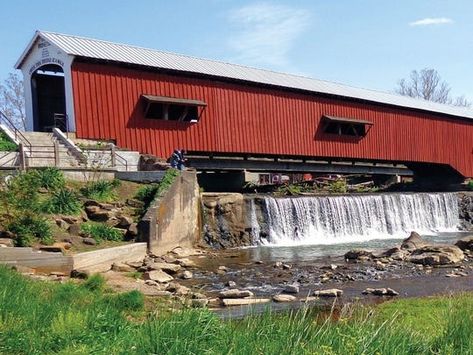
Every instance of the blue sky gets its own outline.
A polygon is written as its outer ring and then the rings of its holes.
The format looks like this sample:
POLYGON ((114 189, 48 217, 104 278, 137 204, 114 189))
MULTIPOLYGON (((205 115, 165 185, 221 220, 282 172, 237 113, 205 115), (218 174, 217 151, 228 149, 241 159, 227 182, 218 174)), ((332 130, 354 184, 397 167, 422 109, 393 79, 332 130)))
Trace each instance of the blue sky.
POLYGON ((37 29, 78 35, 147 47, 274 70, 299 74, 355 86, 386 91, 392 91, 399 79, 407 76, 412 69, 435 68, 451 86, 453 95, 464 95, 473 102, 473 0, 304 0, 282 1, 182 0, 99 1, 95 0, 70 1, 48 0, 36 1, 16 0, 3 3, 0 12, 0 80, 4 79, 12 69, 15 62, 37 29))

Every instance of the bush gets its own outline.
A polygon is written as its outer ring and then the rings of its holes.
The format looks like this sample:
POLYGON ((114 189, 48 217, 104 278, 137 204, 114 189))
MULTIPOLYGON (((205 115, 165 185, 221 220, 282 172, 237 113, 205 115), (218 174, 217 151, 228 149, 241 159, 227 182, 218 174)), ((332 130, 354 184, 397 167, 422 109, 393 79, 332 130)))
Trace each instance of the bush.
POLYGON ((120 186, 120 181, 116 179, 112 180, 113 181, 102 180, 90 182, 88 183, 80 190, 83 195, 88 198, 104 202, 108 202, 116 199, 115 189, 120 186))
POLYGON ((105 240, 110 241, 123 241, 123 235, 121 231, 115 228, 109 226, 105 224, 88 222, 81 225, 81 232, 88 235, 94 239, 98 242, 105 240))
POLYGON ((346 180, 342 179, 340 179, 331 183, 328 188, 331 193, 346 193, 348 189, 347 183, 346 180))
POLYGON ((50 225, 46 219, 32 214, 27 214, 16 219, 8 225, 8 230, 16 235, 15 241, 15 245, 22 247, 31 246, 35 240, 39 240, 43 244, 51 244, 54 242, 50 225))
POLYGON ((12 152, 17 150, 18 148, 16 144, 12 141, 10 139, 3 131, 0 131, 0 151, 8 152, 12 152))
POLYGON ((49 190, 63 189, 65 185, 65 180, 63 172, 58 169, 54 167, 47 167, 49 168, 34 170, 35 174, 38 180, 39 187, 49 190))
POLYGON ((135 198, 145 203, 145 206, 148 206, 156 197, 160 197, 167 191, 174 181, 177 176, 179 176, 179 171, 176 169, 168 169, 165 173, 162 180, 158 183, 154 183, 145 185, 139 188, 135 196, 135 198))
POLYGON ((140 187, 137 192, 135 196, 135 198, 145 203, 145 205, 149 205, 154 199, 157 193, 159 188, 159 184, 153 183, 152 184, 148 184, 140 187))
POLYGON ((473 180, 471 180, 467 183, 467 187, 468 189, 473 191, 473 180))
POLYGON ((2 203, 8 208, 7 206, 21 210, 35 211, 38 207, 38 191, 40 187, 40 182, 34 170, 29 170, 29 171, 20 173, 12 179, 11 179, 6 187, 2 192, 2 203))
POLYGON ((93 275, 92 275, 84 282, 83 287, 91 291, 97 292, 103 290, 105 285, 105 280, 103 276, 99 274, 95 274, 93 275))
POLYGON ((69 214, 73 215, 79 213, 81 209, 81 204, 76 193, 69 189, 63 188, 53 193, 51 197, 46 201, 42 208, 45 213, 64 214, 69 214))

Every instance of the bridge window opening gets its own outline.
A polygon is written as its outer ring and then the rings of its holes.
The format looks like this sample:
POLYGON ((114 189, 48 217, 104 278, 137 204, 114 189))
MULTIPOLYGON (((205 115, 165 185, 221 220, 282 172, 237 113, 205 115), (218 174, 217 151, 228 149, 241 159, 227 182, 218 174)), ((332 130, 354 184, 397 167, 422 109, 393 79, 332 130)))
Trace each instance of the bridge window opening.
POLYGON ((31 81, 33 104, 33 123, 35 131, 43 131, 50 132, 53 128, 58 126, 58 122, 61 122, 60 130, 67 130, 64 124, 67 117, 66 112, 65 87, 64 82, 64 74, 63 70, 59 65, 53 64, 48 64, 39 68, 32 74, 31 81))
POLYGON ((330 116, 323 116, 323 132, 327 134, 333 135, 353 137, 362 137, 366 136, 366 135, 373 124, 372 122, 347 118, 343 118, 330 116))
POLYGON ((153 119, 170 121, 187 122, 193 123, 198 122, 202 113, 206 106, 206 103, 202 101, 158 96, 150 95, 142 95, 145 102, 144 113, 144 117, 148 119, 153 119))

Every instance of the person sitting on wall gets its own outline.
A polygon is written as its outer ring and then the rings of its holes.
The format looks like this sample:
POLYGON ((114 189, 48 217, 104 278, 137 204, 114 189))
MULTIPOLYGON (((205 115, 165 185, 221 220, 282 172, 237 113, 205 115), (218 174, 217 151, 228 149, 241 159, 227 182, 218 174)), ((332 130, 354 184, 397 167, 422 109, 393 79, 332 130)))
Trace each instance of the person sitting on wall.
POLYGON ((187 160, 185 157, 186 152, 187 153, 185 149, 180 149, 179 153, 179 157, 178 168, 180 170, 185 170, 185 164, 187 160))
POLYGON ((172 168, 178 169, 179 163, 180 165, 181 157, 181 152, 177 149, 175 149, 172 154, 169 160, 170 160, 170 164, 172 168))

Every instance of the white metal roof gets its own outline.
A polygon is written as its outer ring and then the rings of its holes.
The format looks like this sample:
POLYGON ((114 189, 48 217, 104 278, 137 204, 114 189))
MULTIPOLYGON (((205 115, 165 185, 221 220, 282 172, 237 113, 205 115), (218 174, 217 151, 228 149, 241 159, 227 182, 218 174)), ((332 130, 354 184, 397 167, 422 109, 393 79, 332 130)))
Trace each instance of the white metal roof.
POLYGON ((70 55, 117 62, 133 64, 178 71, 208 75, 276 86, 284 88, 294 89, 358 99, 379 103, 445 114, 473 119, 473 111, 467 108, 457 107, 390 93, 358 88, 331 82, 294 75, 259 69, 217 61, 197 58, 178 54, 100 40, 49 32, 37 31, 31 42, 17 62, 16 68, 20 68, 36 39, 40 36, 70 55))

